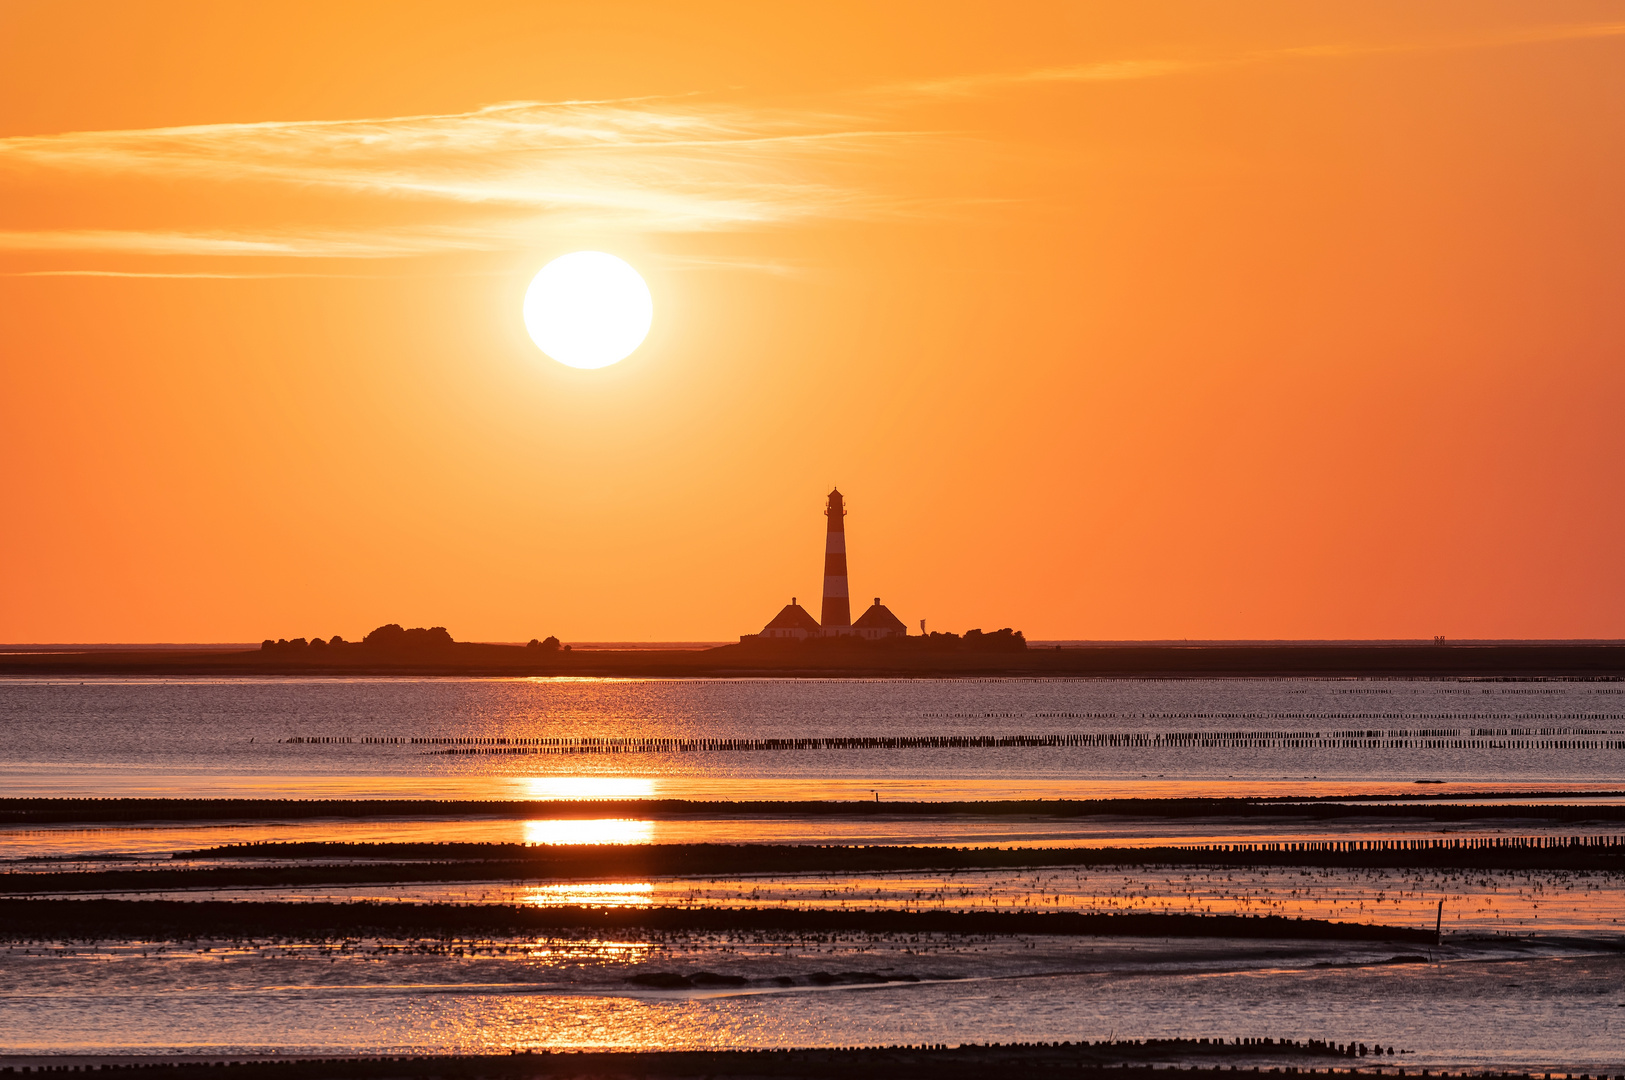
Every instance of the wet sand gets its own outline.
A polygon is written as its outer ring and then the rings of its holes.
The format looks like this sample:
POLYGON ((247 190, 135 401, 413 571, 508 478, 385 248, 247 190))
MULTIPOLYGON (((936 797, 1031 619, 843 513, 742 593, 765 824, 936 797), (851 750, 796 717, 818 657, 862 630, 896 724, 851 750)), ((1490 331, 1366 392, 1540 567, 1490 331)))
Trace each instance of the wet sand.
MULTIPOLYGON (((1375 1063, 1390 1060, 1355 1044, 1352 1054, 1330 1039, 1236 1045, 1211 1043, 1205 1039, 1174 1039, 1100 1043, 1028 1043, 985 1045, 740 1050, 576 1052, 284 1060, 170 1058, 155 1060, 90 1057, 54 1058, 0 1057, 0 1075, 46 1067, 159 1080, 225 1077, 234 1080, 399 1080, 471 1078, 502 1080, 535 1076, 672 1078, 705 1077, 821 1078, 833 1076, 888 1078, 986 1077, 1055 1069, 1084 1070, 1099 1080, 1141 1080, 1147 1067, 1162 1066, 1193 1078, 1232 1076, 1240 1067, 1250 1075, 1264 1072, 1333 1075, 1359 1080, 1402 1074, 1398 1065, 1385 1070, 1375 1063)), ((1500 1074, 1527 1080, 1524 1074, 1500 1074)))
POLYGON ((210 934, 199 905, 178 905, 180 918, 160 937, 84 940, 99 919, 74 920, 71 939, 8 943, 0 952, 0 1023, 11 1055, 139 1054, 150 1060, 176 1053, 272 1056, 503 1052, 508 1050, 777 1048, 1086 1039, 1206 1037, 1377 1041, 1417 1052, 1392 1059, 1410 1067, 1625 1072, 1616 1035, 1625 959, 1605 943, 1576 939, 1453 939, 1442 948, 1387 942, 1214 938, 1147 938, 804 931, 558 928, 549 932, 498 933, 439 920, 407 936, 302 933, 255 937, 210 934))
POLYGON ((0 901, 0 925, 9 939, 102 940, 113 938, 167 939, 203 935, 227 937, 340 936, 384 931, 457 934, 544 932, 561 929, 738 932, 821 932, 906 934, 1107 936, 1332 940, 1430 943, 1435 935, 1412 928, 1287 918, 1270 915, 953 911, 879 909, 720 907, 618 907, 341 903, 328 902, 14 899, 0 901))
POLYGON ((1228 869, 1148 866, 1108 872, 1037 869, 945 873, 845 874, 536 882, 493 881, 411 885, 278 887, 70 894, 77 898, 265 902, 492 904, 532 907, 827 907, 861 910, 1271 915, 1329 921, 1371 923, 1425 929, 1433 926, 1443 899, 1442 930, 1447 940, 1459 934, 1500 935, 1562 934, 1618 936, 1625 933, 1625 894, 1619 874, 1589 871, 1528 872, 1345 870, 1294 868, 1228 869))

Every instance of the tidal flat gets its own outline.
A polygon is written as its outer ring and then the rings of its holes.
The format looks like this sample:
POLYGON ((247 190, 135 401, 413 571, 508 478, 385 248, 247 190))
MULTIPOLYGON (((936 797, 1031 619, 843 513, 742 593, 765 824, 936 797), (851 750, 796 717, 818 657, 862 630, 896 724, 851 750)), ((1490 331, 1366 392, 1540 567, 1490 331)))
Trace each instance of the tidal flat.
POLYGON ((490 1053, 532 1049, 871 1046, 929 1043, 1110 1040, 1131 1029, 1140 1038, 1357 1040, 1397 1048, 1391 1066, 1619 1070, 1625 957, 1575 941, 1482 940, 1408 952, 1380 943, 854 934, 624 934, 611 936, 360 937, 13 943, 0 952, 0 1029, 11 1033, 8 1054, 309 1054, 490 1053))
POLYGON ((911 1069, 884 1047, 969 1048, 920 1068, 995 1068, 993 1044, 1092 1068, 1109 1064, 1078 1046, 1161 1047, 1132 1061, 1206 1068, 1223 1045, 1225 1067, 1625 1073, 1625 934, 1618 686, 1586 680, 902 680, 173 679, 0 683, 0 722, 11 748, 0 817, 0 1056, 14 1062, 176 1058, 399 1058, 613 1051, 750 1052, 755 1065, 858 1047, 849 1069, 911 1069), (1361 1044, 1397 1051, 1340 1065, 1280 1048, 1361 1044), (568 755, 482 751, 569 745, 568 755))

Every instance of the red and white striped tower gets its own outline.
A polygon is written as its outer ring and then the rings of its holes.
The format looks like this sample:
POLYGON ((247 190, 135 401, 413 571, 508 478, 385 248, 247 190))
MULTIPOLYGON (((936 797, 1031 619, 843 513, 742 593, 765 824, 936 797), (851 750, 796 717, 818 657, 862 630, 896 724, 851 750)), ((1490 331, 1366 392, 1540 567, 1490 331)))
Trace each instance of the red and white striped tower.
POLYGON ((824 583, 820 624, 825 634, 851 627, 844 529, 845 506, 842 494, 836 489, 829 494, 825 513, 828 519, 827 530, 824 583))

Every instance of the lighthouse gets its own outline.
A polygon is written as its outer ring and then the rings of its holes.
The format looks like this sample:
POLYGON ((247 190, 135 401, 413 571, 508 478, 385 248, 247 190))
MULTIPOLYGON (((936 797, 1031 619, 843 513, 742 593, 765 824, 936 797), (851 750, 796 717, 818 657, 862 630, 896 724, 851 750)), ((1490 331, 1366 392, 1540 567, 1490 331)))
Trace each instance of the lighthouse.
POLYGON ((800 606, 794 598, 759 634, 741 635, 741 643, 788 644, 814 638, 855 638, 869 640, 907 637, 907 626, 876 598, 873 604, 854 622, 852 618, 847 572, 844 520, 846 509, 842 493, 836 489, 828 493, 825 512, 827 523, 821 622, 814 620, 810 612, 800 606))
POLYGON ((850 632, 851 622, 844 530, 845 507, 843 497, 837 488, 829 493, 826 509, 827 523, 824 582, 820 623, 824 635, 837 635, 850 632))

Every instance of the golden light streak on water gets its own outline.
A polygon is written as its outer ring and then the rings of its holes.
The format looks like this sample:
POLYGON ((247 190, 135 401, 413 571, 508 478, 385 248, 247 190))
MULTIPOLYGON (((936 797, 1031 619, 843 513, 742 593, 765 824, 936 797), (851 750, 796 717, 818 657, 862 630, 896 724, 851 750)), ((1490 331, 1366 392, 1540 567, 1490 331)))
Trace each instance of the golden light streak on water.
POLYGON ((611 845, 644 844, 653 841, 656 823, 648 820, 624 819, 595 819, 585 820, 551 819, 547 820, 530 820, 522 823, 523 842, 529 845, 611 845))
POLYGON ((655 894, 655 885, 650 882, 606 882, 602 883, 572 883, 525 887, 515 890, 515 898, 519 903, 541 907, 565 905, 625 907, 630 906, 642 907, 651 904, 655 894))
POLYGON ((519 797, 534 800, 632 800, 657 798, 658 781, 653 778, 621 776, 549 776, 522 778, 518 785, 522 793, 519 797))

